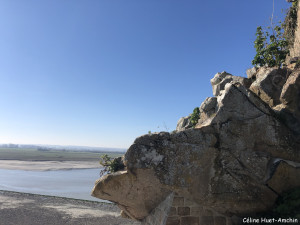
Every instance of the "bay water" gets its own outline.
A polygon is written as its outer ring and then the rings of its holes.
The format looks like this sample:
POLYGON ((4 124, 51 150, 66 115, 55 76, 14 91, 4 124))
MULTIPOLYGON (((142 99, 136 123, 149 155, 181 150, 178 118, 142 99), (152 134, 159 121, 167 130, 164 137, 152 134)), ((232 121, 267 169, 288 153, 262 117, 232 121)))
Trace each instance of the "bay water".
POLYGON ((101 169, 79 169, 65 170, 43 171, 32 171, 14 170, 0 169, 0 190, 4 190, 37 194, 64 197, 87 200, 98 201, 102 201, 107 202, 107 201, 98 199, 91 196, 91 192, 93 187, 96 180, 100 178, 99 173, 101 169))

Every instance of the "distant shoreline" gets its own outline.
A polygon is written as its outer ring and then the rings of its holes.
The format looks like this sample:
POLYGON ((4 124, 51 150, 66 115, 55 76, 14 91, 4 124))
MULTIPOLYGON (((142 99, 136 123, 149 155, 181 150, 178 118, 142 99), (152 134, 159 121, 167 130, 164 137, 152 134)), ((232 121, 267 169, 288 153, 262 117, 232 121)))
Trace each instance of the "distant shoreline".
POLYGON ((98 161, 40 161, 8 160, 0 160, 0 169, 18 170, 33 171, 41 171, 60 170, 81 169, 94 169, 101 168, 101 166, 98 161))
POLYGON ((24 149, 20 148, 0 148, 0 160, 14 160, 38 162, 45 162, 49 161, 66 162, 64 161, 77 162, 81 161, 84 162, 91 162, 95 163, 99 165, 99 162, 101 155, 106 154, 113 158, 122 156, 124 153, 103 152, 101 153, 97 152, 83 151, 73 151, 55 150, 51 149, 44 150, 36 148, 31 149, 25 148, 24 149))

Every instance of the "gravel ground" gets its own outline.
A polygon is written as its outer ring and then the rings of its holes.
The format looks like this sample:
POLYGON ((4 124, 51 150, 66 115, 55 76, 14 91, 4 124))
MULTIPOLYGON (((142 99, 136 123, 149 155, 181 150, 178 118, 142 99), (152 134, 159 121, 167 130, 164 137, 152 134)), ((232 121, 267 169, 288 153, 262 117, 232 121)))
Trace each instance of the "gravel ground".
POLYGON ((23 193, 4 191, 0 191, 0 225, 140 225, 140 223, 132 220, 125 219, 120 216, 120 210, 117 206, 113 204, 89 201, 47 196, 23 193))

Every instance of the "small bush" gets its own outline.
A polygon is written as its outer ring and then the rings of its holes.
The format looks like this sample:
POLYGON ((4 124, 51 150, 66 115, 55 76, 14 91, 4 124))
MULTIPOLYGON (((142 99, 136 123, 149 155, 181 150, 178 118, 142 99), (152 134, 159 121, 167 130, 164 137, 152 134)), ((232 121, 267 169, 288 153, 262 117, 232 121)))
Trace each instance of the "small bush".
POLYGON ((196 123, 197 124, 200 117, 200 111, 198 107, 197 107, 195 108, 194 108, 193 112, 190 118, 190 121, 192 125, 192 127, 195 127, 196 123))
POLYGON ((274 67, 275 66, 281 67, 285 60, 289 52, 288 47, 288 43, 283 35, 283 31, 282 26, 275 26, 274 28, 268 27, 266 31, 263 31, 262 26, 257 27, 255 44, 256 54, 252 62, 253 65, 261 67, 262 66, 274 67))
POLYGON ((124 165, 121 157, 114 158, 110 157, 106 154, 105 154, 100 157, 100 161, 99 163, 105 168, 100 172, 100 176, 104 176, 103 175, 119 171, 119 170, 123 170, 125 167, 125 165, 124 165))

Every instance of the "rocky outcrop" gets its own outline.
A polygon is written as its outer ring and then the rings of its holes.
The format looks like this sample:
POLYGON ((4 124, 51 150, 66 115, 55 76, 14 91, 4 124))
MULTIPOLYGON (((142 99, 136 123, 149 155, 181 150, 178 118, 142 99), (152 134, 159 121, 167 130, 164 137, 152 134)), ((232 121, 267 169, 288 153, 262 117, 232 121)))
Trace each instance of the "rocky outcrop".
POLYGON ((292 58, 298 56, 300 56, 300 25, 299 21, 300 15, 300 1, 298 1, 297 19, 298 22, 297 25, 295 32, 294 44, 292 48, 290 50, 290 57, 292 58))
POLYGON ((198 124, 209 124, 210 122, 210 118, 211 118, 215 115, 217 106, 217 98, 215 97, 209 97, 204 100, 205 101, 201 104, 200 109, 200 117, 198 121, 198 124))
POLYGON ((280 103, 280 100, 279 100, 282 89, 289 75, 290 71, 286 69, 278 69, 262 67, 263 68, 258 69, 257 73, 255 74, 256 80, 251 84, 250 89, 252 91, 271 107, 272 107, 280 103))
POLYGON ((177 123, 176 131, 182 131, 192 127, 191 120, 190 122, 191 115, 188 115, 190 116, 180 118, 178 122, 177 123))
POLYGON ((93 191, 95 197, 109 200, 117 203, 127 216, 146 222, 148 216, 152 214, 173 192, 192 203, 193 207, 184 206, 176 208, 176 216, 170 217, 174 221, 194 221, 190 223, 184 222, 180 224, 200 224, 200 221, 207 221, 201 224, 213 224, 223 220, 222 224, 235 223, 235 218, 269 210, 273 206, 279 194, 291 188, 299 187, 300 167, 300 144, 297 128, 290 122, 299 120, 299 70, 291 71, 287 69, 261 68, 251 72, 250 79, 234 76, 225 72, 216 74, 211 81, 215 97, 208 98, 200 105, 200 118, 195 128, 188 129, 188 122, 181 120, 178 131, 171 133, 164 132, 144 135, 136 139, 125 155, 124 162, 126 166, 126 171, 109 174, 97 181, 93 191), (201 206, 210 209, 211 213, 199 210, 191 212, 190 210, 201 206), (282 119, 282 115, 292 119, 282 119), (233 219, 228 223, 228 217, 233 219))
POLYGON ((153 171, 149 170, 140 170, 135 174, 125 171, 119 172, 105 176, 96 182, 95 188, 93 191, 92 195, 99 198, 108 200, 117 203, 119 207, 123 210, 122 215, 130 218, 140 220, 146 217, 149 213, 152 210, 164 199, 171 193, 171 191, 162 187, 158 180, 156 178, 153 171))
POLYGON ((234 76, 224 71, 220 73, 218 73, 216 74, 212 80, 211 78, 211 83, 213 90, 213 95, 216 96, 220 95, 221 90, 224 90, 224 88, 227 83, 234 82, 238 82, 248 88, 250 84, 250 81, 247 79, 242 77, 234 76))

